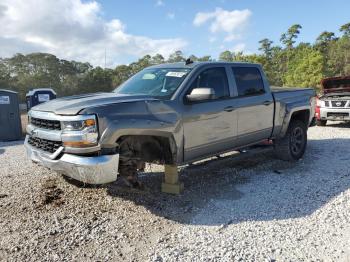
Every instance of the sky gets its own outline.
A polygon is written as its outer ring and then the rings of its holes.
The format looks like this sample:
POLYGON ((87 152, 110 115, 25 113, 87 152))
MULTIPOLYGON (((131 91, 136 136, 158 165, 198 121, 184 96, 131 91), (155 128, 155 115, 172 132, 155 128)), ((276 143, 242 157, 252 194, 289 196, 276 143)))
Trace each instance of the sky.
POLYGON ((177 50, 182 50, 185 56, 195 55, 200 56, 209 55, 216 59, 223 50, 242 51, 247 54, 258 53, 259 39, 268 38, 278 45, 281 34, 294 24, 303 25, 298 41, 313 42, 320 33, 326 30, 339 34, 339 27, 344 24, 350 22, 350 0, 296 0, 292 1, 268 0, 124 0, 0 0, 0 57, 9 57, 17 53, 46 52, 51 53, 62 59, 89 62, 95 66, 104 66, 106 56, 106 67, 113 67, 119 64, 129 64, 144 55, 160 53, 165 57, 177 50))

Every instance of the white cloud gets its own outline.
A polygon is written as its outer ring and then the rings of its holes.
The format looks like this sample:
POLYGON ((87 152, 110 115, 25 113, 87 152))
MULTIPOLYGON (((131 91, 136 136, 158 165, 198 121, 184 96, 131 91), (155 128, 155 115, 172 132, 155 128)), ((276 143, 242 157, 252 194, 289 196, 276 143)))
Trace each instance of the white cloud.
POLYGON ((239 43, 235 45, 234 45, 231 51, 237 53, 237 52, 241 52, 245 51, 246 45, 243 43, 239 43))
POLYGON ((229 34, 224 38, 224 42, 231 42, 235 40, 241 39, 242 38, 240 34, 229 34))
POLYGON ((156 5, 157 6, 164 6, 164 2, 161 0, 157 0, 156 5))
POLYGON ((196 26, 201 26, 209 22, 210 22, 209 30, 213 33, 225 33, 226 35, 224 41, 228 42, 233 40, 240 39, 242 33, 246 27, 252 14, 250 10, 246 9, 242 10, 235 10, 229 11, 221 8, 217 8, 212 12, 201 12, 197 13, 192 23, 196 26))
POLYGON ((0 5, 0 22, 1 26, 0 45, 0 57, 7 57, 19 52, 25 53, 34 52, 48 52, 56 55, 61 58, 83 61, 88 61, 95 65, 103 65, 105 49, 107 52, 107 65, 111 66, 120 63, 121 59, 132 56, 141 56, 147 54, 161 53, 163 56, 167 56, 171 53, 177 50, 182 49, 187 45, 186 41, 180 38, 159 39, 155 39, 145 36, 132 35, 126 32, 126 26, 119 19, 107 20, 103 19, 101 12, 101 7, 96 1, 68 0, 46 1, 48 0, 1 0, 0 5))
POLYGON ((167 13, 167 18, 171 20, 175 19, 175 14, 173 13, 167 13))
POLYGON ((200 26, 207 22, 209 20, 213 18, 215 18, 216 15, 215 12, 210 13, 206 13, 201 12, 197 13, 194 19, 193 24, 196 26, 200 26))

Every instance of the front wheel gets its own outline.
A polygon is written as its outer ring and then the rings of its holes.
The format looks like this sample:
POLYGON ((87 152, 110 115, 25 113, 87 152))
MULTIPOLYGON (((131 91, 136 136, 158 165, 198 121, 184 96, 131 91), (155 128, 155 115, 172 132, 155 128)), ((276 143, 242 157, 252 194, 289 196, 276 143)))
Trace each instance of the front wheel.
POLYGON ((280 139, 275 140, 274 148, 277 157, 283 160, 290 161, 295 161, 301 158, 304 154, 306 148, 307 142, 307 129, 306 124, 299 120, 292 120, 284 137, 280 139))

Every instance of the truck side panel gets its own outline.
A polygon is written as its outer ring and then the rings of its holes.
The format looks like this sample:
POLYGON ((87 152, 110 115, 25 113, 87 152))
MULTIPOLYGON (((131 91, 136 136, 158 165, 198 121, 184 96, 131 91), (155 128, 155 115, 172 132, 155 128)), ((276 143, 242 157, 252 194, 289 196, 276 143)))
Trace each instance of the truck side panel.
POLYGON ((309 118, 307 125, 308 127, 311 123, 315 112, 315 90, 308 88, 309 89, 293 88, 279 88, 277 89, 272 89, 272 93, 274 97, 275 101, 275 117, 274 121, 275 123, 275 127, 272 136, 274 138, 283 137, 286 132, 293 113, 301 111, 308 111, 309 118))

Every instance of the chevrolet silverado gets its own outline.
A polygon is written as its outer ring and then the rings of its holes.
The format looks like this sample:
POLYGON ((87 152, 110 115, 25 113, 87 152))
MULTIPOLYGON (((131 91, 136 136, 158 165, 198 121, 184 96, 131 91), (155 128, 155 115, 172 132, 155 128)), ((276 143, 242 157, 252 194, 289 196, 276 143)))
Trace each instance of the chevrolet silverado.
POLYGON ((267 140, 271 141, 278 157, 284 160, 293 161, 300 159, 304 154, 307 143, 307 130, 314 118, 316 102, 314 89, 308 88, 278 88, 271 90, 268 82, 260 65, 249 63, 203 62, 188 62, 150 66, 136 74, 110 93, 87 94, 61 98, 33 107, 28 115, 29 121, 25 143, 27 154, 33 161, 67 176, 88 184, 100 184, 116 181, 118 173, 133 186, 137 186, 136 174, 145 162, 154 162, 162 164, 181 165, 222 153, 260 143, 267 140))

